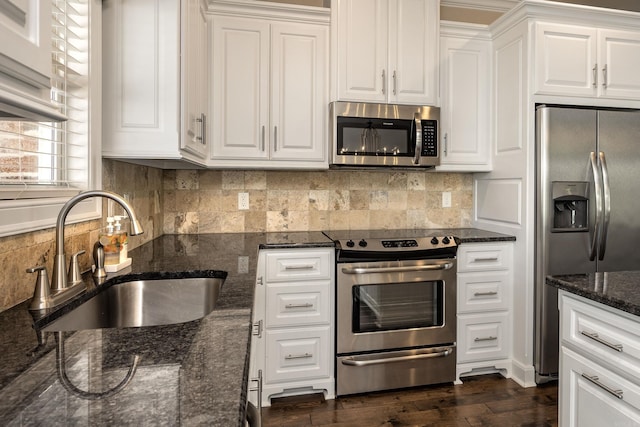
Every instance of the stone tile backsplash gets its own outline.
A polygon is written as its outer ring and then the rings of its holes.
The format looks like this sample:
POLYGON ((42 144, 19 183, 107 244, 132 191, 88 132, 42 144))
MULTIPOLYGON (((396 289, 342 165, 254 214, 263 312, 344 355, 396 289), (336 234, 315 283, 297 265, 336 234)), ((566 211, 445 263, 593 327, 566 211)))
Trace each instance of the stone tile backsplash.
POLYGON ((264 231, 271 232, 337 229, 466 227, 470 225, 472 208, 472 178, 470 174, 399 171, 310 171, 170 170, 164 172, 164 234, 245 232, 264 231), (238 210, 238 195, 241 191, 249 194, 249 210, 238 210), (442 191, 452 192, 452 208, 442 208, 442 191))
MULTIPOLYGON (((163 234, 307 231, 334 229, 470 227, 472 210, 472 175, 413 171, 266 171, 222 170, 163 170, 111 160, 103 159, 103 188, 126 196, 131 200, 145 230, 145 235, 129 237, 129 249, 134 248, 163 234), (250 210, 238 210, 238 192, 249 192, 250 210), (442 191, 450 191, 452 195, 452 208, 442 208, 442 191)), ((0 239, 0 312, 32 297, 35 277, 25 272, 26 268, 45 263, 51 275, 55 241, 54 228, 0 239)), ((79 258, 84 269, 91 266, 91 250, 105 221, 97 220, 67 226, 65 246, 68 254, 83 248, 88 252, 79 258)))

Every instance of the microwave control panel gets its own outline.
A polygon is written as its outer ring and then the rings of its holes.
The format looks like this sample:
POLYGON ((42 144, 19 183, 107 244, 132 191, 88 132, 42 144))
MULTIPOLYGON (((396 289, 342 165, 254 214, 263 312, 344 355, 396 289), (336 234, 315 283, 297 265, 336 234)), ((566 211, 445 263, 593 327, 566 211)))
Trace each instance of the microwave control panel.
POLYGON ((426 157, 438 157, 437 140, 437 120, 422 120, 422 143, 421 156, 426 157))

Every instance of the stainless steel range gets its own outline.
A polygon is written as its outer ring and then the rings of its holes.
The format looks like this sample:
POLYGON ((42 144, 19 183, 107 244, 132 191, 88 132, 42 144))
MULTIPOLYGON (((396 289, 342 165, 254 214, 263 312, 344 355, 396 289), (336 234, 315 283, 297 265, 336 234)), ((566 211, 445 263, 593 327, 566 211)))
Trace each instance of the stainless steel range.
POLYGON ((457 244, 452 236, 433 234, 433 230, 385 230, 381 231, 344 231, 324 232, 337 244, 336 295, 336 395, 342 395, 455 381, 456 348, 456 260, 457 244))

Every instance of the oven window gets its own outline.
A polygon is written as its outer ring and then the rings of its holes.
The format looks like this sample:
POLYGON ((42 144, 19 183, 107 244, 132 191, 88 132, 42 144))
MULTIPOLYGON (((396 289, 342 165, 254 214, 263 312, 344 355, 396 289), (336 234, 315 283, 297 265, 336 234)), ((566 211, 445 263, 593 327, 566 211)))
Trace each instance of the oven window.
POLYGON ((435 327, 444 325, 444 282, 440 280, 427 282, 353 286, 352 290, 353 302, 353 314, 352 329, 354 333, 394 330, 422 327, 435 327))

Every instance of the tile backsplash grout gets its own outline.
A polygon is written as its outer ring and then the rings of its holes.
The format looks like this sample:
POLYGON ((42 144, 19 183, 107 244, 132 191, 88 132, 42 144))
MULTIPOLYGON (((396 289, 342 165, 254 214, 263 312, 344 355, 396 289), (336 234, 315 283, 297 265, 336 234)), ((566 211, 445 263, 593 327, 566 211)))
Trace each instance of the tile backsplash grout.
MULTIPOLYGON (((469 227, 472 221, 472 174, 401 171, 277 171, 243 170, 164 170, 107 159, 103 159, 103 189, 128 195, 145 230, 145 235, 129 237, 129 250, 164 234, 311 231, 334 229, 469 227), (238 210, 238 192, 249 193, 249 210, 238 210), (452 192, 452 208, 441 208, 442 191, 452 192)), ((0 312, 32 297, 35 278, 25 272, 26 268, 40 264, 44 254, 50 275, 55 231, 50 229, 0 238, 0 312)), ((100 219, 67 226, 65 246, 68 253, 81 249, 90 249, 103 225, 100 219)), ((91 255, 85 255, 80 258, 83 269, 91 267, 91 255)))

